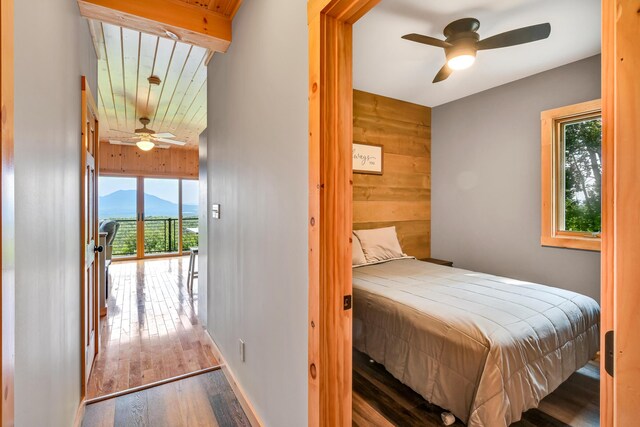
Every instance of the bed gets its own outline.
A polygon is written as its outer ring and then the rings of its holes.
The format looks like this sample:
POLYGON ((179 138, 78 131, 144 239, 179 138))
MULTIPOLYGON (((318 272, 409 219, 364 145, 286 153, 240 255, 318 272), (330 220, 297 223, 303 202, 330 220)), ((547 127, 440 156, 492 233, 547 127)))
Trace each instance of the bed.
POLYGON ((540 401, 595 355, 599 347, 599 306, 593 299, 567 290, 408 259, 400 259, 383 263, 353 268, 354 319, 354 347, 383 365, 396 378, 420 394, 428 401, 450 411, 469 426, 497 427, 507 426, 520 419, 523 412, 538 405, 540 401))

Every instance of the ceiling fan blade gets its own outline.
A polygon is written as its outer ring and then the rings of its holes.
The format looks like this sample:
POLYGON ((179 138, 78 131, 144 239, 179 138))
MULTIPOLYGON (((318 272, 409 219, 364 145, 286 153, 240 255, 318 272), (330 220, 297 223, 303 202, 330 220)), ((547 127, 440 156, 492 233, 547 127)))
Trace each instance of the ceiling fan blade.
POLYGON ((436 83, 444 80, 448 78, 453 71, 446 63, 443 66, 436 75, 432 83, 436 83))
POLYGON ((113 145, 123 145, 134 146, 137 144, 134 142, 128 142, 117 140, 109 140, 109 143, 113 145))
POLYGON ((169 132, 166 132, 162 133, 155 133, 153 136, 157 138, 173 138, 177 137, 173 134, 169 132))
POLYGON ((124 131, 117 129, 109 129, 109 132, 115 132, 125 134, 132 135, 136 135, 136 134, 132 132, 124 131))
POLYGON ((452 47, 452 44, 442 40, 432 37, 413 33, 405 35, 401 38, 415 42, 429 45, 443 48, 452 47))
POLYGON ((476 44, 477 49, 480 50, 493 49, 513 46, 545 39, 550 36, 551 28, 550 23, 545 23, 504 32, 480 41, 476 44))
POLYGON ((151 138, 155 141, 171 144, 178 145, 182 146, 187 144, 185 143, 187 142, 178 141, 170 139, 153 137, 151 138))

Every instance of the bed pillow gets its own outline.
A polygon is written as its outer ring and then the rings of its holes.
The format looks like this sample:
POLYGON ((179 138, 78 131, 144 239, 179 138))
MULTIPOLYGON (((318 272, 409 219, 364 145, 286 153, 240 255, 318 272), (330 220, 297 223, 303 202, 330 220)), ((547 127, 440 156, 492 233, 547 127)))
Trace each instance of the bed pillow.
POLYGON ((362 265, 367 263, 359 238, 352 232, 352 266, 362 265))
POLYGON ((366 259, 367 263, 377 262, 386 260, 399 258, 405 256, 400 245, 398 240, 395 226, 391 227, 354 231, 359 240, 366 259))

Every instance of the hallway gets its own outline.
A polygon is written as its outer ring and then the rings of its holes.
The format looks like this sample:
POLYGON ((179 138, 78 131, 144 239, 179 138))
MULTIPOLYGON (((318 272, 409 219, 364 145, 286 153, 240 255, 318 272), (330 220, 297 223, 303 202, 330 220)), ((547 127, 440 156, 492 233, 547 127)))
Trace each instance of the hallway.
MULTIPOLYGON (((213 353, 211 340, 198 318, 198 293, 192 298, 186 288, 188 257, 174 257, 112 263, 109 270, 111 283, 107 316, 101 318, 100 329, 100 351, 94 363, 87 391, 87 400, 218 365, 213 353)), ((197 282, 194 287, 197 291, 197 282)))

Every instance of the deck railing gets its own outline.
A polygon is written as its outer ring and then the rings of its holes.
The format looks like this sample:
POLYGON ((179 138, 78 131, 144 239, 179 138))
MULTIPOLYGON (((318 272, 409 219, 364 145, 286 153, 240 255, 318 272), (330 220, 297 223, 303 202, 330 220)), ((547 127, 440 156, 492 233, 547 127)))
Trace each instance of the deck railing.
MULTIPOLYGON (((144 223, 144 238, 145 254, 178 253, 180 239, 179 218, 145 218, 144 223)), ((122 219, 112 218, 120 224, 119 230, 113 243, 112 253, 114 257, 136 256, 137 252, 137 221, 134 219, 122 219)), ((183 235, 182 249, 186 252, 189 248, 198 246, 198 235, 187 230, 187 228, 198 228, 198 217, 184 217, 182 221, 183 235)))

